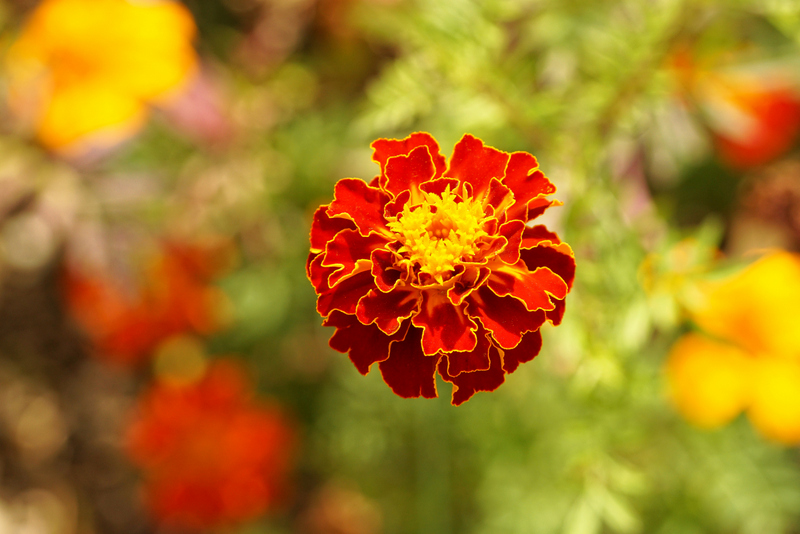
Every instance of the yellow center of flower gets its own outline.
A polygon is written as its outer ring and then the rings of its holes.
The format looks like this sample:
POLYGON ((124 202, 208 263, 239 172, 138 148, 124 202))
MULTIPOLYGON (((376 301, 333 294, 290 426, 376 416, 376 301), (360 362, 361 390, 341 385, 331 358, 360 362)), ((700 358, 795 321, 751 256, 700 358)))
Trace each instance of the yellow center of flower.
POLYGON ((486 217, 480 202, 468 199, 463 201, 448 187, 441 195, 423 192, 423 203, 412 206, 407 204, 395 220, 389 222, 388 226, 397 236, 402 245, 398 252, 405 257, 400 261, 411 269, 418 265, 420 273, 430 274, 439 284, 444 283, 444 276, 453 270, 459 263, 471 261, 478 250, 478 242, 480 238, 488 235, 483 229, 486 217))

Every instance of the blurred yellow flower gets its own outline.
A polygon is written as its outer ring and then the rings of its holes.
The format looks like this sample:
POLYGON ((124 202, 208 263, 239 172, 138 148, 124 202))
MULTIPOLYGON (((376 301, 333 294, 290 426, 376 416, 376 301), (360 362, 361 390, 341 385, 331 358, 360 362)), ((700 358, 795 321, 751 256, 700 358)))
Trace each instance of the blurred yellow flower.
POLYGON ((179 3, 170 1, 84 0, 44 0, 31 15, 8 52, 6 60, 9 79, 9 106, 22 120, 32 125, 40 142, 50 149, 60 150, 85 141, 112 143, 131 135, 144 124, 148 104, 163 101, 183 85, 197 69, 197 57, 192 45, 196 30, 191 14, 179 3))
POLYGON ((767 438, 786 444, 800 444, 800 311, 800 256, 784 252, 776 252, 763 257, 742 271, 724 279, 704 284, 700 288, 704 298, 691 313, 696 324, 707 334, 691 333, 684 336, 673 346, 665 367, 672 397, 677 407, 688 420, 701 427, 712 428, 726 424, 745 409, 754 426, 767 438))

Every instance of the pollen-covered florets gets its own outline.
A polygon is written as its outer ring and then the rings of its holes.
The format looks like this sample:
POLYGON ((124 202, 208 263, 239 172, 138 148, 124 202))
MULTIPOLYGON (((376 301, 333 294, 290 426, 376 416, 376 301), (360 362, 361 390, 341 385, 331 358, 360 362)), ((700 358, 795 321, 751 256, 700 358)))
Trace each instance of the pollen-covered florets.
POLYGON ((543 227, 525 224, 559 202, 547 199, 556 189, 542 173, 535 158, 523 151, 510 154, 487 146, 468 134, 457 143, 448 164, 430 134, 416 133, 402 140, 379 139, 371 145, 381 173, 370 183, 351 178, 338 181, 332 202, 316 210, 311 232, 311 248, 306 271, 318 295, 317 310, 325 319, 324 324, 337 328, 329 344, 338 351, 346 352, 361 373, 366 374, 373 363, 378 363, 384 379, 394 392, 403 397, 436 397, 435 372, 455 385, 452 402, 460 405, 478 391, 494 391, 520 364, 531 360, 541 348, 540 326, 545 322, 560 323, 576 266, 571 248, 543 227))
POLYGON ((480 203, 470 199, 463 199, 448 187, 440 194, 422 192, 423 202, 412 206, 407 203, 402 212, 395 218, 389 219, 387 226, 395 233, 402 246, 397 252, 402 256, 397 265, 408 269, 412 275, 418 273, 427 273, 439 284, 443 284, 451 275, 456 265, 466 262, 474 262, 478 260, 480 240, 488 235, 484 228, 487 218, 480 203))

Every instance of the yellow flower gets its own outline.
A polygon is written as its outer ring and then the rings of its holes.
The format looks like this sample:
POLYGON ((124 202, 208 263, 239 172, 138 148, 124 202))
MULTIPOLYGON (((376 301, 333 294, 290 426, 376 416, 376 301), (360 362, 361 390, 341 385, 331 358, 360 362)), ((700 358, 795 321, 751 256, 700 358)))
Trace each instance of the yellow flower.
POLYGON ((751 360, 745 352, 735 346, 719 342, 697 334, 686 334, 673 347, 668 360, 666 370, 673 400, 683 415, 694 424, 706 428, 715 428, 728 423, 745 409, 750 399, 749 378, 751 360))
POLYGON ((697 325, 708 335, 693 333, 683 336, 672 348, 666 366, 666 372, 672 398, 680 412, 692 423, 707 428, 723 426, 745 410, 754 426, 768 439, 791 445, 800 444, 800 304, 800 256, 784 252, 776 252, 762 258, 740 272, 721 280, 702 284, 703 302, 691 314, 697 325))
POLYGON ((197 70, 197 56, 191 44, 197 30, 189 11, 179 3, 170 1, 84 0, 44 0, 28 19, 9 51, 6 60, 9 77, 9 106, 25 121, 31 122, 41 143, 54 150, 61 150, 80 142, 103 140, 113 142, 132 134, 145 123, 148 104, 161 102, 177 90, 197 70))
POLYGON ((800 257, 783 251, 765 256, 737 275, 718 281, 708 283, 700 288, 705 296, 705 302, 693 313, 695 322, 705 331, 715 336, 729 340, 752 352, 773 354, 800 358, 800 257))

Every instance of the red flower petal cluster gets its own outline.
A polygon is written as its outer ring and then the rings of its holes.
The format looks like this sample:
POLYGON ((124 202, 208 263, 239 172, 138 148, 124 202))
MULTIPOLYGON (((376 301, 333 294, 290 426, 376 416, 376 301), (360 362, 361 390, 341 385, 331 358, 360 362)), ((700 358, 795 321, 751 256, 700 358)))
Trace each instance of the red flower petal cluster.
POLYGON ((545 321, 560 324, 576 267, 572 249, 544 227, 525 224, 560 202, 546 198, 556 189, 539 169, 536 158, 526 152, 504 153, 467 134, 456 145, 448 164, 435 141, 428 133, 415 133, 402 140, 379 139, 372 144, 374 161, 380 165, 380 174, 369 183, 348 177, 335 185, 334 200, 316 210, 311 230, 307 274, 318 295, 317 310, 325 318, 324 325, 337 327, 329 345, 336 350, 347 353, 361 374, 367 374, 372 364, 377 362, 385 382, 401 397, 436 397, 435 372, 454 385, 452 404, 462 404, 477 391, 493 391, 504 382, 504 376, 537 355, 541 346, 540 328, 545 321))
POLYGON ((108 273, 97 273, 79 269, 67 269, 64 278, 65 296, 71 312, 90 337, 100 357, 119 364, 132 365, 141 362, 165 339, 174 335, 189 332, 204 334, 213 332, 221 326, 220 305, 224 298, 220 291, 209 283, 220 271, 219 258, 227 244, 197 245, 167 241, 154 256, 142 278, 140 286, 133 291, 108 273))
POLYGON ((211 365, 202 379, 192 384, 157 383, 140 398, 136 418, 130 426, 127 438, 127 450, 133 462, 143 470, 147 503, 156 518, 163 523, 174 528, 204 530, 254 519, 274 506, 284 493, 295 441, 294 432, 276 409, 256 402, 242 369, 230 362, 220 361, 211 365))

